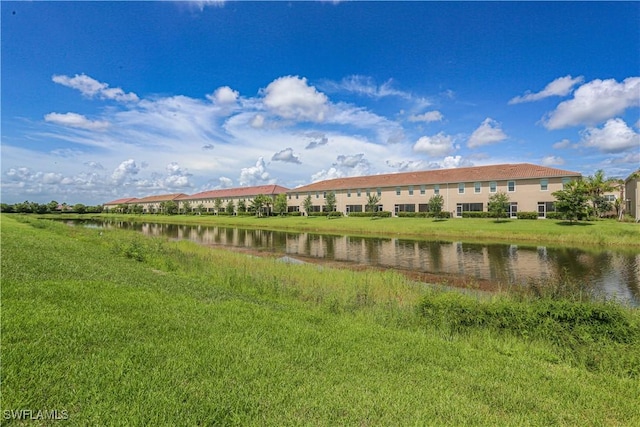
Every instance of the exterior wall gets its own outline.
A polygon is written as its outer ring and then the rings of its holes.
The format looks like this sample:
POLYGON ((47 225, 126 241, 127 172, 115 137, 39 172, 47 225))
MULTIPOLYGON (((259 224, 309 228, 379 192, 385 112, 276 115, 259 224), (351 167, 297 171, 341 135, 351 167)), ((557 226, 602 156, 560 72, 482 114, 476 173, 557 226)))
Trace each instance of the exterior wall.
POLYGON ((192 210, 196 210, 201 203, 206 211, 210 213, 216 212, 215 203, 216 199, 220 199, 222 202, 222 210, 225 211, 229 201, 233 201, 235 207, 233 212, 237 212, 237 208, 238 202, 242 200, 246 202, 247 209, 255 196, 243 196, 241 197, 230 197, 214 198, 192 199, 183 199, 179 200, 181 210, 184 202, 189 202, 192 210))
MULTIPOLYGON (((439 194, 444 198, 443 211, 451 212, 453 217, 457 216, 457 204, 482 203, 482 211, 487 211, 489 197, 497 192, 502 191, 508 195, 511 203, 517 203, 517 211, 538 212, 539 202, 550 203, 556 202, 551 193, 563 189, 563 182, 567 182, 569 178, 556 177, 552 178, 519 179, 495 181, 495 192, 491 188, 491 181, 479 181, 479 192, 476 191, 476 182, 464 182, 464 193, 459 192, 459 183, 449 183, 422 185, 406 185, 398 187, 379 187, 344 189, 336 190, 336 210, 346 214, 348 205, 357 205, 362 206, 362 211, 366 210, 368 194, 380 194, 380 203, 385 211, 396 213, 396 205, 406 205, 413 206, 415 212, 419 212, 421 204, 426 205, 431 197, 435 195, 435 187, 439 186, 439 194), (542 189, 541 181, 547 181, 546 190, 542 189), (511 180, 515 184, 510 192, 508 184, 511 180)), ((290 207, 296 206, 304 212, 303 203, 308 194, 311 194, 313 205, 318 206, 324 206, 326 199, 326 191, 312 192, 298 192, 291 190, 288 194, 288 203, 290 207)), ((398 206, 398 210, 402 211, 408 206, 398 206)))
POLYGON ((625 198, 626 204, 625 208, 628 214, 629 214, 634 218, 636 222, 640 221, 640 178, 633 178, 627 180, 625 184, 625 198))

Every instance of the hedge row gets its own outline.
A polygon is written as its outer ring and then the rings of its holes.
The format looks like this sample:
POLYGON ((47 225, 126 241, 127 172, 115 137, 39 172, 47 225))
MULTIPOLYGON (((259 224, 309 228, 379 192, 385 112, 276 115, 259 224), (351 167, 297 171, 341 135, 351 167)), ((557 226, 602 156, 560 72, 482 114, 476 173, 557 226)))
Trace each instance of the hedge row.
POLYGON ((348 215, 351 217, 377 217, 388 218, 392 216, 392 213, 389 211, 379 211, 377 212, 352 212, 348 215))
MULTIPOLYGON (((435 218, 434 214, 430 212, 399 212, 397 217, 414 218, 435 218)), ((438 218, 451 218, 451 212, 446 211, 444 211, 439 214, 438 218)))

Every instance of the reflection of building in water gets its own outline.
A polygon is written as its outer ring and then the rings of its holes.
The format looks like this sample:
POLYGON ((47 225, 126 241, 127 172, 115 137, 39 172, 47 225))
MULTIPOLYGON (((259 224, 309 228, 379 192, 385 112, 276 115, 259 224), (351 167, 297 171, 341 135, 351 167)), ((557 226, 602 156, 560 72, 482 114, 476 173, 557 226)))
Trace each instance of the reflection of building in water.
POLYGON ((202 244, 253 249, 297 256, 423 273, 459 275, 506 284, 526 284, 531 281, 562 275, 585 287, 592 286, 609 296, 616 296, 627 301, 640 301, 640 254, 629 254, 598 250, 591 251, 577 248, 550 248, 541 246, 497 245, 457 242, 424 241, 393 238, 375 238, 321 235, 310 233, 290 233, 262 230, 240 229, 217 227, 134 223, 125 227, 134 227, 148 235, 191 240, 202 244))

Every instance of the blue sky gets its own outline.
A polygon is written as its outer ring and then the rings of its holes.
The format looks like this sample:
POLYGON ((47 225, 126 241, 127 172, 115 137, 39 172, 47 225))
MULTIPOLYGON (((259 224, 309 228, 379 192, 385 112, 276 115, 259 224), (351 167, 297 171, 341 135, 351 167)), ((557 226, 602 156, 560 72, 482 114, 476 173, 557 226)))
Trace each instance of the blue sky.
POLYGON ((211 189, 275 183, 291 188, 322 179, 360 175, 525 161, 590 174, 602 168, 609 177, 626 177, 640 165, 640 3, 493 2, 1 2, 2 161, 1 166, 2 202, 27 201, 98 204, 122 197, 182 192, 190 194, 211 189))

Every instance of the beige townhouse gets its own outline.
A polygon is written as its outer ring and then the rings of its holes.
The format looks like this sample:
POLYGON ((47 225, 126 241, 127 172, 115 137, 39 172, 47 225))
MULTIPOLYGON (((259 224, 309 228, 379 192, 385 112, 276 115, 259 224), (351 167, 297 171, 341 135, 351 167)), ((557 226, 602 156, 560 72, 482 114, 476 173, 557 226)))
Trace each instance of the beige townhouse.
POLYGON ((231 201, 234 207, 234 212, 237 212, 238 202, 243 201, 248 208, 254 198, 258 195, 265 195, 274 198, 279 194, 286 194, 290 189, 274 184, 257 186, 222 189, 206 191, 190 195, 184 195, 177 200, 181 203, 180 208, 182 209, 185 202, 188 202, 192 211, 197 210, 200 206, 205 212, 212 213, 217 212, 216 203, 218 199, 221 210, 225 210, 231 201))
POLYGON ((635 222, 640 222, 640 170, 638 170, 631 174, 625 181, 624 186, 625 210, 627 214, 631 215, 635 222))
POLYGON ((516 217, 518 211, 537 212, 538 218, 545 218, 548 212, 554 211, 555 198, 552 193, 563 188, 566 183, 581 178, 581 173, 526 163, 519 163, 431 170, 333 179, 318 182, 296 188, 288 192, 289 211, 304 211, 304 199, 310 196, 313 204, 312 211, 322 211, 325 205, 327 193, 334 192, 336 196, 336 209, 345 214, 365 211, 369 195, 378 195, 379 201, 378 210, 390 211, 395 215, 401 212, 428 212, 428 200, 435 195, 441 195, 444 201, 443 210, 451 213, 452 217, 461 217, 463 212, 486 211, 489 197, 493 194, 503 190, 510 198, 509 216, 516 217))

